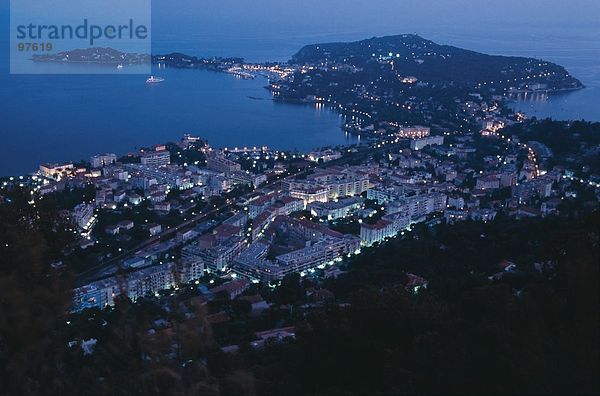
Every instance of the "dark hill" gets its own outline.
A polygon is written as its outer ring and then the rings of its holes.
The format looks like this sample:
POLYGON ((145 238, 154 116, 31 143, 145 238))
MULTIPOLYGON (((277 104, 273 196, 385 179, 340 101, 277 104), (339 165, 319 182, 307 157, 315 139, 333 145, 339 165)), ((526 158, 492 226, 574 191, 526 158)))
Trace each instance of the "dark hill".
POLYGON ((548 90, 582 89, 583 84, 567 72, 562 66, 549 62, 532 58, 489 55, 446 45, 440 45, 416 35, 405 34, 399 35, 373 38, 355 42, 316 44, 306 46, 293 56, 290 62, 297 65, 312 65, 321 66, 345 64, 369 70, 393 61, 395 69, 407 76, 415 76, 421 81, 436 83, 454 82, 456 84, 475 85, 482 84, 482 86, 523 88, 527 85, 546 84, 548 90))

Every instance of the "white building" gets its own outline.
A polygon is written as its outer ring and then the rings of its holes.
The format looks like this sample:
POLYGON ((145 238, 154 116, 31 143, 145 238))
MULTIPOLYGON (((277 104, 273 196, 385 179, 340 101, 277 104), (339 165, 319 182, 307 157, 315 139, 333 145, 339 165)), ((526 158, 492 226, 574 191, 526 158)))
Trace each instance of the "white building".
POLYGON ((331 161, 336 160, 342 157, 341 152, 332 150, 328 149, 330 150, 318 151, 314 151, 308 154, 307 157, 310 161, 317 162, 321 161, 322 162, 327 162, 331 161))
POLYGON ((413 139, 411 142, 411 149, 414 150, 421 150, 426 147, 434 145, 443 145, 444 141, 444 137, 442 136, 428 136, 428 137, 413 139))
POLYGON ((255 188, 256 188, 267 181, 267 176, 264 174, 255 174, 247 172, 241 171, 236 171, 234 172, 230 172, 229 177, 233 183, 246 184, 255 188))
POLYGON ((191 283, 203 277, 204 275, 204 270, 205 270, 203 261, 199 258, 195 257, 191 258, 189 257, 183 259, 181 264, 180 275, 180 281, 183 283, 191 283))
POLYGON ((298 220, 279 215, 275 221, 276 226, 283 230, 303 239, 305 243, 304 247, 280 255, 271 260, 266 258, 269 248, 269 242, 265 240, 256 241, 240 254, 234 261, 233 270, 243 276, 268 282, 274 280, 280 279, 291 273, 302 273, 309 270, 334 261, 349 253, 355 253, 360 247, 360 240, 354 236, 340 234, 321 225, 304 220, 298 220))
POLYGON ((177 276, 176 272, 177 270, 174 263, 167 263, 160 265, 150 267, 130 273, 127 277, 127 293, 128 297, 135 301, 139 298, 155 294, 163 290, 174 288, 177 286, 176 278, 177 276))
POLYGON ((469 212, 464 210, 457 209, 455 210, 449 209, 444 212, 444 217, 447 223, 451 224, 457 221, 464 221, 468 219, 469 217, 469 212))
POLYGON ((102 309, 108 306, 113 306, 116 297, 123 293, 135 302, 138 298, 155 295, 161 291, 176 288, 181 282, 189 283, 203 276, 204 272, 204 266, 201 260, 195 259, 184 259, 178 267, 173 262, 149 267, 132 271, 123 275, 113 276, 103 280, 93 282, 73 290, 73 313, 88 308, 98 308, 102 309))
POLYGON ((299 187, 290 190, 289 192, 291 197, 301 199, 304 203, 305 206, 313 202, 328 202, 328 188, 303 188, 299 187))
POLYGON ((458 196, 450 196, 447 201, 447 205, 454 208, 459 209, 463 209, 465 206, 465 201, 462 197, 458 196))
POLYGON ((167 186, 172 189, 184 190, 193 188, 194 186, 190 173, 177 166, 168 166, 166 164, 159 168, 160 167, 149 165, 131 164, 127 164, 123 166, 128 170, 131 175, 131 181, 134 186, 147 190, 156 184, 162 184, 167 186))
POLYGON ((368 199, 377 201, 380 204, 382 204, 400 199, 404 193, 404 187, 401 185, 396 185, 385 188, 386 187, 380 187, 372 188, 367 191, 367 197, 368 199))
POLYGON ((552 192, 552 187, 555 180, 550 177, 543 176, 528 182, 524 182, 517 185, 513 186, 512 191, 512 197, 518 199, 519 203, 525 202, 529 200, 534 197, 538 196, 541 198, 546 198, 551 196, 552 192))
POLYGON ((159 166, 170 165, 170 152, 167 150, 162 150, 160 151, 151 151, 142 153, 140 160, 141 164, 144 165, 157 167, 159 166))
POLYGON ((343 199, 336 201, 324 203, 318 202, 311 203, 308 207, 312 214, 318 217, 327 217, 328 220, 333 220, 343 218, 355 211, 362 209, 364 201, 364 199, 360 197, 350 197, 352 198, 343 199))
POLYGON ((223 241, 220 241, 208 246, 203 246, 202 243, 195 242, 183 248, 182 253, 182 257, 189 259, 201 259, 208 270, 212 271, 219 272, 227 268, 232 261, 243 249, 246 245, 245 239, 238 236, 233 236, 223 241))
POLYGON ((162 231, 162 226, 159 224, 153 223, 148 225, 148 229, 150 236, 154 236, 158 234, 162 231))
POLYGON ((380 242, 384 240, 395 236, 404 230, 410 229, 411 219, 409 215, 405 213, 395 213, 393 214, 389 214, 385 216, 375 224, 367 224, 365 223, 361 224, 360 234, 361 244, 365 246, 370 246, 376 242, 380 242))
POLYGON ((224 153, 216 150, 207 152, 207 166, 209 170, 228 173, 229 172, 237 172, 241 170, 241 165, 234 161, 232 161, 225 157, 224 153))
POLYGON ((411 127, 400 127, 397 133, 396 133, 398 137, 403 138, 409 138, 413 139, 418 138, 422 138, 430 135, 430 128, 423 126, 413 126, 411 127))
POLYGON ((435 193, 424 194, 408 197, 395 201, 389 203, 386 207, 387 214, 402 213, 409 215, 412 221, 416 221, 421 218, 431 213, 444 211, 446 209, 447 201, 447 197, 444 193, 434 192, 435 193))
POLYGON ((90 230, 93 226, 95 222, 96 218, 94 216, 94 205, 82 203, 78 205, 74 208, 72 212, 74 223, 81 229, 85 231, 90 230))
MULTIPOLYGON (((290 195, 294 197, 303 199, 299 195, 299 191, 319 191, 325 188, 326 192, 325 200, 315 199, 311 202, 317 201, 324 202, 338 198, 359 195, 365 192, 369 189, 369 178, 365 175, 339 174, 316 174, 305 180, 287 180, 283 182, 284 187, 290 191, 290 195), (294 191, 296 195, 292 194, 294 191)), ((305 199, 306 204, 311 203, 305 199)))
POLYGON ((375 224, 367 224, 365 223, 361 224, 360 235, 361 244, 365 246, 370 246, 375 243, 379 242, 396 235, 394 228, 393 222, 386 220, 381 219, 375 224))
POLYGON ((92 156, 90 159, 91 164, 92 168, 102 168, 102 167, 116 163, 117 159, 116 155, 111 153, 108 153, 104 154, 100 154, 92 156))
POLYGON ((500 188, 500 179, 497 177, 493 175, 489 176, 482 176, 478 178, 476 184, 475 189, 482 190, 491 190, 500 188))
POLYGON ((276 201, 277 197, 275 193, 271 193, 261 196, 250 202, 247 206, 250 219, 254 219, 272 205, 276 201))
POLYGON ((70 175, 74 172, 74 166, 72 163, 54 164, 50 164, 46 163, 39 166, 39 170, 42 176, 53 179, 58 180, 70 175))

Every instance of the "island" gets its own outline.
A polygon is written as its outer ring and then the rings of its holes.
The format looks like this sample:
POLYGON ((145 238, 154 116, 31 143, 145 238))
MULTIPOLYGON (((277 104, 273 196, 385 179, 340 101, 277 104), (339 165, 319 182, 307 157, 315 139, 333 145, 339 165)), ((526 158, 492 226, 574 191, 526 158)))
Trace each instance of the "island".
POLYGON ((33 55, 32 60, 36 62, 74 63, 102 64, 111 66, 120 65, 131 65, 148 64, 151 60, 150 54, 142 54, 122 52, 111 48, 95 47, 94 48, 80 49, 59 52, 55 54, 39 54, 33 55))

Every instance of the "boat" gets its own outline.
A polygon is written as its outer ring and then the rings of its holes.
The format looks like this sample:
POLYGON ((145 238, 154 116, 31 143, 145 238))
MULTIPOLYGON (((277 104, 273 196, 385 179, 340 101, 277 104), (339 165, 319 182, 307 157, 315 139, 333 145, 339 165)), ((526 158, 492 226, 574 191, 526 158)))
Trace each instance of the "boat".
POLYGON ((149 84, 158 83, 165 81, 164 78, 152 76, 150 76, 146 81, 146 83, 151 83, 149 84))

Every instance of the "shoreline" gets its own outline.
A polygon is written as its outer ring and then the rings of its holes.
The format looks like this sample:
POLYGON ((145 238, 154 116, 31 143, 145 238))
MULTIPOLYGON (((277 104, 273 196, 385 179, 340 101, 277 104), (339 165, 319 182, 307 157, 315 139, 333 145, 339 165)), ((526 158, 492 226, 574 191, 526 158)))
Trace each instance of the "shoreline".
POLYGON ((567 88, 552 89, 544 90, 538 90, 534 91, 530 90, 518 90, 512 91, 504 95, 533 94, 537 94, 558 95, 573 92, 585 89, 588 87, 582 84, 583 85, 579 87, 567 88))
MULTIPOLYGON (((235 77, 249 80, 259 76, 270 80, 269 76, 262 73, 247 73, 243 71, 243 66, 240 72, 228 69, 230 62, 241 61, 240 65, 253 65, 238 58, 217 58, 207 59, 213 63, 199 63, 187 64, 180 60, 160 60, 160 57, 166 57, 175 55, 174 53, 169 55, 151 55, 151 65, 163 66, 164 68, 181 69, 189 69, 214 72, 228 74, 235 77), (249 78, 250 74, 253 78, 249 78)), ((342 117, 348 117, 347 109, 332 103, 316 100, 296 99, 272 96, 271 98, 263 98, 255 96, 246 96, 251 100, 266 100, 274 102, 299 105, 322 106, 342 117)), ((508 95, 546 94, 547 95, 558 95, 576 91, 586 88, 582 83, 581 86, 576 87, 553 89, 534 91, 527 90, 515 91, 505 94, 505 99, 507 103, 513 103, 521 100, 514 98, 509 98, 508 95)), ((32 59, 32 61, 37 62, 76 64, 80 65, 85 64, 92 64, 111 67, 120 63, 110 60, 104 61, 67 61, 56 59, 32 59)), ((343 132, 355 135, 345 127, 343 123, 335 127, 343 132)), ((147 63, 127 63, 126 66, 143 65, 147 63)), ((184 60, 190 58, 189 56, 182 54, 176 54, 184 60)), ((268 86, 263 87, 268 90, 272 95, 275 92, 268 86)), ((522 111, 507 105, 513 112, 522 111)), ((201 59, 191 57, 197 61, 201 59)))

